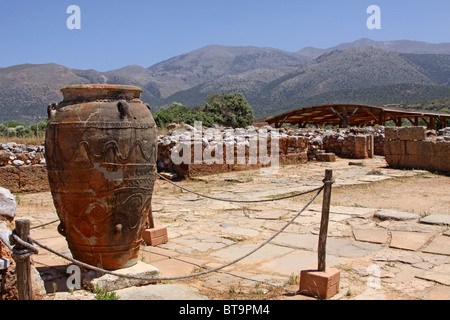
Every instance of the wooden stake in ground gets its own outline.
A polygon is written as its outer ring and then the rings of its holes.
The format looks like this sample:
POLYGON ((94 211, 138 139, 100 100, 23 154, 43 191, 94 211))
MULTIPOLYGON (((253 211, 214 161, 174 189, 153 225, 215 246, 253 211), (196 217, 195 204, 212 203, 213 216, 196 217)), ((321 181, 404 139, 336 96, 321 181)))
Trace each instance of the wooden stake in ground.
POLYGON ((300 285, 298 293, 313 296, 322 299, 329 299, 339 292, 340 272, 338 269, 326 268, 326 248, 328 228, 330 208, 332 183, 334 183, 332 175, 332 170, 326 170, 324 182, 321 224, 319 237, 318 254, 318 269, 301 270, 300 275, 300 285))
MULTIPOLYGON (((16 265, 17 288, 18 292, 19 300, 33 300, 31 282, 31 275, 30 271, 31 266, 30 261, 30 256, 24 258, 14 258, 16 265)), ((15 230, 19 238, 26 242, 28 241, 29 234, 30 228, 30 221, 28 220, 20 219, 15 221, 15 230)), ((14 247, 14 251, 19 252, 22 250, 27 249, 18 243, 16 243, 14 247)))
POLYGON ((322 212, 320 232, 319 238, 318 253, 318 271, 326 272, 326 248, 328 228, 330 207, 331 197, 331 192, 333 181, 333 170, 326 170, 324 181, 325 187, 324 185, 323 195, 322 212))

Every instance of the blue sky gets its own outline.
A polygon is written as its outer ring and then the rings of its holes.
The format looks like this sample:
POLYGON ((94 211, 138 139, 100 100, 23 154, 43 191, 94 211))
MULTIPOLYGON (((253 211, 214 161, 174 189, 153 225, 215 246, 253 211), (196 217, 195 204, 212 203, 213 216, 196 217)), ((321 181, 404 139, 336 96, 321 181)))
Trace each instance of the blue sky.
POLYGON ((312 1, 290 0, 171 0, 162 1, 142 0, 38 0, 3 0, 0 4, 0 67, 26 63, 57 63, 73 68, 106 71, 134 64, 148 67, 156 63, 207 45, 216 44, 231 46, 245 46, 272 47, 293 52, 308 46, 327 48, 345 42, 351 42, 361 38, 368 38, 381 41, 406 39, 435 43, 450 42, 450 0, 419 1, 415 0, 322 0, 312 1), (381 10, 381 30, 369 30, 365 24, 370 15, 365 12, 370 5, 378 5, 381 10), (65 23, 70 16, 66 11, 70 5, 78 5, 81 10, 81 30, 69 30, 65 23))

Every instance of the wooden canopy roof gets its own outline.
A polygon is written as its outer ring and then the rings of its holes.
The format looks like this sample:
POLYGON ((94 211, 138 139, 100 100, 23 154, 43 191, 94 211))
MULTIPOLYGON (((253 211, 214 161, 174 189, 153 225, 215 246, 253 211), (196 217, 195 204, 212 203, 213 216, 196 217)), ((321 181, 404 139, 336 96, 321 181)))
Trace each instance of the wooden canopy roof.
POLYGON ((392 121, 398 126, 402 126, 402 119, 406 119, 413 125, 419 125, 419 119, 422 119, 430 129, 434 129, 437 123, 441 124, 441 127, 446 127, 448 118, 450 120, 450 114, 429 112, 425 111, 413 111, 390 108, 348 104, 333 104, 329 105, 325 105, 306 107, 296 110, 288 112, 272 117, 265 119, 268 123, 278 128, 285 124, 297 125, 302 129, 308 124, 319 126, 326 125, 338 126, 342 128, 353 126, 385 125, 387 121, 392 121))

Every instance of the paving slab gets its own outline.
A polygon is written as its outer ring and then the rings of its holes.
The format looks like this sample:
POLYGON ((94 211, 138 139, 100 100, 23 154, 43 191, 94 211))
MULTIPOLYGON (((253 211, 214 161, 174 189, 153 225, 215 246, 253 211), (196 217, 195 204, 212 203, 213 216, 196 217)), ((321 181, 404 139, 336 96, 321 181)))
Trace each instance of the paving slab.
MULTIPOLYGON (((366 216, 370 216, 372 215, 380 209, 372 208, 358 207, 336 206, 331 206, 330 209, 330 214, 340 214, 359 217, 366 216)), ((322 212, 322 206, 317 204, 314 204, 309 207, 310 211, 311 210, 322 212)))
POLYGON ((356 241, 366 242, 373 243, 383 244, 387 243, 388 239, 388 234, 387 230, 378 228, 379 229, 368 229, 356 228, 354 229, 353 230, 353 234, 355 238, 356 241))
MULTIPOLYGON (((288 276, 293 275, 299 275, 301 270, 312 269, 317 268, 318 257, 316 252, 308 251, 296 250, 296 251, 264 263, 257 267, 257 269, 270 273, 288 276)), ((341 263, 343 261, 338 257, 327 254, 327 267, 331 267, 341 263)))
POLYGON ((252 273, 240 271, 235 270, 237 271, 232 271, 228 272, 228 273, 236 276, 242 278, 244 278, 252 280, 256 283, 261 282, 272 285, 273 286, 283 286, 288 280, 286 277, 259 273, 252 273))
POLYGON ((450 237, 442 235, 435 238, 427 247, 422 250, 423 252, 437 254, 446 255, 450 255, 450 237))
POLYGON ((421 219, 420 220, 421 223, 437 225, 450 225, 450 215, 436 214, 431 214, 433 215, 429 215, 421 219))
POLYGON ((272 243, 293 248, 302 249, 312 251, 317 250, 318 242, 318 236, 311 234, 302 234, 284 233, 275 238, 272 243))
POLYGON ((245 237, 255 237, 259 235, 259 232, 256 230, 247 228, 243 228, 235 226, 231 226, 225 225, 227 226, 223 226, 220 231, 225 234, 230 235, 237 235, 245 237))
MULTIPOLYGON (((244 259, 239 263, 252 263, 266 260, 275 258, 289 253, 294 251, 294 249, 284 247, 276 245, 270 243, 265 246, 259 250, 244 259)), ((230 262, 247 254, 259 246, 258 244, 238 244, 222 249, 216 251, 212 253, 212 256, 219 258, 224 261, 230 262)))
POLYGON ((198 289, 188 285, 178 284, 160 284, 156 285, 151 285, 139 287, 132 287, 119 290, 114 292, 119 296, 120 300, 208 300, 207 296, 201 294, 198 289))
MULTIPOLYGON (((153 280, 147 280, 133 279, 107 274, 103 274, 90 270, 88 271, 82 272, 81 279, 82 277, 82 285, 94 289, 98 287, 103 290, 112 291, 119 290, 124 288, 149 284, 153 280)), ((153 278, 159 276, 159 270, 155 266, 139 261, 134 266, 114 271, 113 273, 129 275, 146 278, 153 278)))
POLYGON ((435 300, 433 301, 440 300, 450 300, 450 287, 446 286, 437 286, 439 287, 434 287, 429 290, 424 296, 423 299, 426 300, 435 300))
POLYGON ((414 251, 418 250, 422 247, 433 237, 432 233, 411 232, 395 231, 390 232, 392 236, 391 240, 390 247, 395 248, 414 251))
POLYGON ((450 264, 446 264, 438 266, 437 266, 421 275, 415 276, 418 278, 431 281, 442 284, 448 286, 450 286, 450 264))
POLYGON ((382 249, 382 245, 372 243, 358 242, 343 239, 329 238, 327 242, 327 246, 326 253, 335 256, 339 257, 352 258, 361 258, 371 254, 381 249, 382 249))
POLYGON ((270 220, 276 220, 280 219, 285 216, 289 213, 289 211, 280 209, 270 209, 264 211, 255 213, 254 216, 255 219, 270 220))
POLYGON ((198 234, 191 234, 183 236, 173 239, 167 243, 160 245, 160 247, 180 252, 184 254, 191 254, 196 251, 201 252, 206 252, 210 250, 215 250, 220 249, 227 246, 235 243, 234 241, 211 235, 196 233, 198 234))
POLYGON ((412 220, 417 220, 421 217, 418 215, 413 213, 397 211, 391 210, 383 209, 378 211, 374 214, 374 218, 377 218, 381 220, 395 220, 399 221, 412 220))

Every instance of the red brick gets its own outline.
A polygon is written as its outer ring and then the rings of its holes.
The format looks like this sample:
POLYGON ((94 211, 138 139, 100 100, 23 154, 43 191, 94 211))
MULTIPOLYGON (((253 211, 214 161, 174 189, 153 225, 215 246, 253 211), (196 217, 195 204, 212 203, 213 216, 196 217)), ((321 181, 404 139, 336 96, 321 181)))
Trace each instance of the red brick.
POLYGON ((146 229, 143 234, 143 238, 144 242, 151 246, 158 246, 156 245, 167 243, 168 241, 167 227, 157 226, 154 228, 150 229, 146 229))
POLYGON ((317 297, 321 299, 328 299, 339 293, 340 272, 339 270, 330 268, 323 272, 315 270, 302 270, 300 274, 300 283, 299 294, 317 297))

